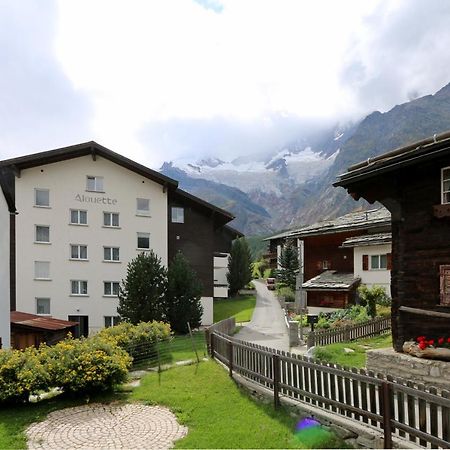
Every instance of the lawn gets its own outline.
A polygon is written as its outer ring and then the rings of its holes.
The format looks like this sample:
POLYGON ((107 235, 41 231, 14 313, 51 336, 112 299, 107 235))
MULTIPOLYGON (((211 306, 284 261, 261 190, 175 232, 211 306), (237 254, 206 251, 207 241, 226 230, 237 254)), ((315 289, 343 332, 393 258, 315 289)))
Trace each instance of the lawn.
POLYGON ((242 295, 234 298, 214 300, 214 306, 213 319, 214 323, 221 321, 230 317, 235 317, 236 322, 246 322, 250 321, 256 304, 256 295, 242 295))
POLYGON ((314 353, 314 357, 322 361, 337 364, 344 366, 362 368, 366 366, 366 351, 371 349, 392 347, 392 337, 390 333, 388 334, 383 334, 375 337, 348 342, 333 344, 316 348, 314 353), (345 352, 345 348, 354 350, 354 352, 345 352))
POLYGON ((314 433, 305 433, 300 437, 295 434, 296 420, 283 410, 275 411, 271 404, 257 403, 241 390, 236 385, 228 376, 226 371, 215 362, 209 361, 200 364, 175 368, 158 374, 150 374, 143 379, 140 386, 131 394, 131 399, 169 407, 177 416, 180 422, 189 427, 188 435, 176 443, 176 448, 334 448, 339 448, 342 444, 334 435, 322 428, 316 429, 314 433))

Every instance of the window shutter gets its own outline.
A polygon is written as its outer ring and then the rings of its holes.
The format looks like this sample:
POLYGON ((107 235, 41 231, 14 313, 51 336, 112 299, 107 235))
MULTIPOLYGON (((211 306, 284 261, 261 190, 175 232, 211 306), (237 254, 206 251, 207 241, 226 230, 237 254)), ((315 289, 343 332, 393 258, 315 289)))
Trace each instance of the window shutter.
POLYGON ((362 255, 362 267, 364 271, 366 271, 368 270, 368 266, 369 256, 367 255, 362 255))
POLYGON ((444 265, 440 267, 440 301, 441 305, 445 305, 450 306, 450 265, 444 265))
POLYGON ((391 270, 392 268, 392 253, 388 253, 387 256, 387 270, 391 270))

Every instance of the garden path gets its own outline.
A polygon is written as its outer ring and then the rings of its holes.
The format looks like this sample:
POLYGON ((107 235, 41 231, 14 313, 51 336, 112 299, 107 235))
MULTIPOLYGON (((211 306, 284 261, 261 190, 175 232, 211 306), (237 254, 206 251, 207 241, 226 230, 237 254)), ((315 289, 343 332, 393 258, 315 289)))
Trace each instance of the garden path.
POLYGON ((240 330, 234 337, 237 339, 280 350, 289 351, 289 340, 288 331, 285 322, 284 313, 278 301, 273 292, 268 290, 264 282, 259 280, 253 280, 256 290, 256 304, 251 321, 240 330))
POLYGON ((105 404, 97 403, 59 410, 49 414, 46 420, 31 425, 26 431, 29 449, 90 449, 94 448, 123 449, 168 449, 173 447, 174 441, 184 437, 187 433, 187 428, 178 424, 176 418, 167 408, 137 404, 121 404, 117 403, 105 404))

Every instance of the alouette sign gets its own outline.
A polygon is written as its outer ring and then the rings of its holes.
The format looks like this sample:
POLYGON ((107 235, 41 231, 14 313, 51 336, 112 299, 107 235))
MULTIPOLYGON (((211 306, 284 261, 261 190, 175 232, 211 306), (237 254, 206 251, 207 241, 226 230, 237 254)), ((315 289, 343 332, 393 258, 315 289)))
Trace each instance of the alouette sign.
POLYGON ((117 199, 112 199, 108 197, 94 197, 82 194, 78 194, 75 196, 75 200, 84 203, 106 204, 111 205, 116 205, 117 203, 117 199))

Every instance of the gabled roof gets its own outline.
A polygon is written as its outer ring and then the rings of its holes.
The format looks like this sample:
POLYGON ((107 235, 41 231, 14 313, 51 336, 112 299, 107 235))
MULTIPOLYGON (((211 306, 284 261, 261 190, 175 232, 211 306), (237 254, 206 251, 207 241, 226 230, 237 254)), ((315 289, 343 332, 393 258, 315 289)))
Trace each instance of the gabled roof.
POLYGON ((94 160, 98 155, 111 161, 136 173, 162 185, 171 186, 175 188, 178 186, 178 182, 158 172, 136 162, 102 146, 94 141, 90 141, 84 143, 23 156, 6 160, 0 161, 0 168, 5 167, 9 167, 16 171, 20 170, 72 159, 82 156, 91 155, 94 160))
POLYGON ((392 242, 392 233, 381 233, 377 234, 370 234, 366 235, 347 238, 342 244, 341 247, 346 248, 350 247, 367 246, 389 244, 392 242))
POLYGON ((302 287, 307 290, 341 290, 346 291, 350 290, 353 286, 361 281, 359 277, 354 277, 353 273, 338 272, 334 270, 328 270, 302 284, 302 287))
POLYGON ((17 311, 11 311, 11 324, 13 325, 43 330, 54 331, 61 330, 74 327, 78 325, 78 322, 69 321, 31 314, 17 311))
POLYGON ((345 187, 356 182, 376 176, 383 173, 392 172, 400 168, 422 163, 424 161, 436 158, 445 155, 450 155, 450 132, 446 132, 423 140, 404 146, 354 165, 349 167, 346 173, 339 175, 338 180, 332 185, 345 187))
POLYGON ((280 238, 296 238, 350 231, 362 229, 369 229, 381 226, 386 226, 390 225, 391 219, 390 212, 384 207, 363 211, 353 212, 337 218, 323 221, 299 228, 290 230, 264 239, 269 240, 280 238))

